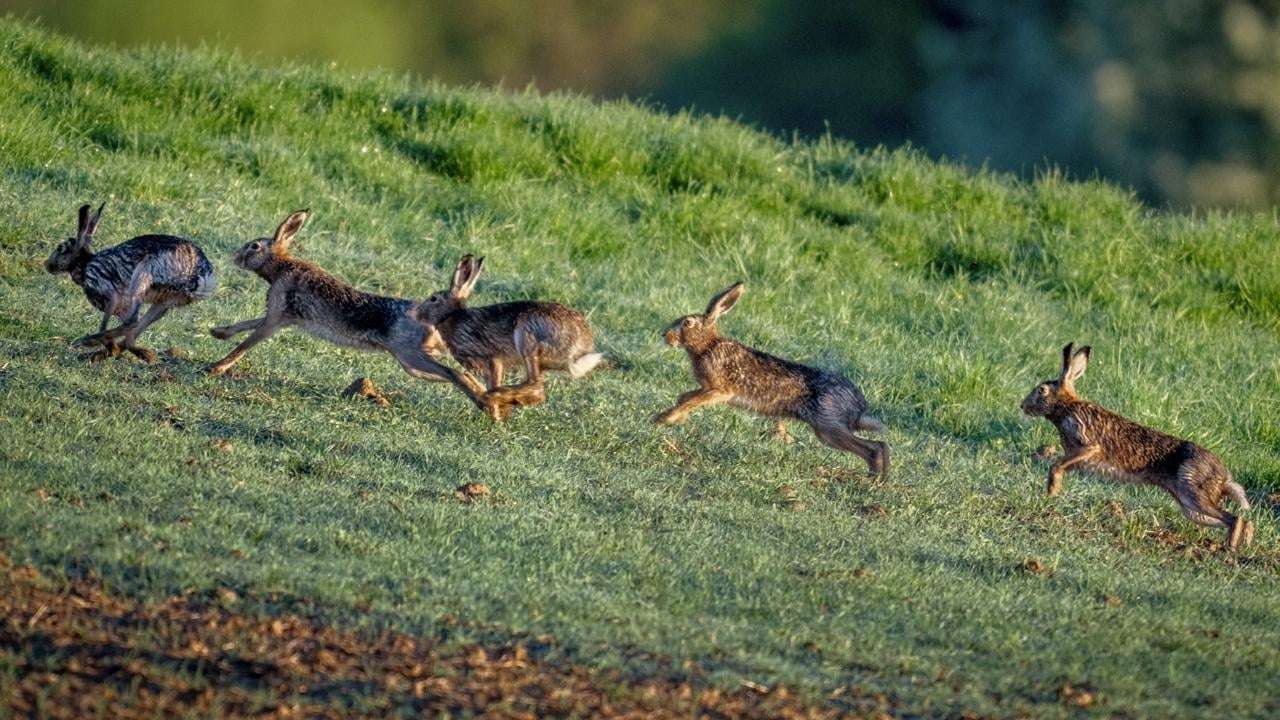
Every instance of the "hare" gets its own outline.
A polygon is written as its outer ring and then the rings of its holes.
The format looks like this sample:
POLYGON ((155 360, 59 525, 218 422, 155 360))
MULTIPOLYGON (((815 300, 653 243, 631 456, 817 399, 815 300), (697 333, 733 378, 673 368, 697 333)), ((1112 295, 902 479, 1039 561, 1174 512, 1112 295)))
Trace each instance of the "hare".
POLYGON ((1253 524, 1224 510, 1221 502, 1225 493, 1243 510, 1251 507, 1244 490, 1218 458, 1208 450, 1197 445, 1136 423, 1077 396, 1073 383, 1084 374, 1088 362, 1090 346, 1073 353, 1073 343, 1063 347, 1061 372, 1057 379, 1043 382, 1034 387, 1022 402, 1021 407, 1025 415, 1043 417, 1056 426, 1065 454, 1053 464, 1048 474, 1047 493, 1054 497, 1060 492, 1063 473, 1072 468, 1124 482, 1155 485, 1171 494, 1186 517, 1198 525, 1226 529, 1228 547, 1234 550, 1243 542, 1247 545, 1252 540, 1253 524))
POLYGON ((465 255, 456 266, 449 288, 432 294, 416 309, 416 317, 428 330, 428 353, 451 355, 466 369, 487 374, 489 394, 493 402, 495 419, 506 419, 511 406, 533 405, 545 401, 542 370, 564 371, 576 378, 585 375, 601 362, 603 355, 595 350, 591 329, 581 313, 558 303, 545 301, 515 301, 468 309, 465 304, 479 277, 484 259, 465 255), (502 387, 505 369, 518 364, 523 366, 526 378, 518 385, 502 387))
POLYGON ((425 353, 426 330, 412 316, 414 302, 407 300, 364 293, 342 282, 313 263, 289 255, 289 243, 308 218, 308 210, 292 212, 281 224, 272 238, 261 238, 245 244, 235 255, 234 262, 240 267, 253 272, 269 283, 266 312, 263 317, 214 328, 210 332, 216 338, 225 340, 247 331, 253 332, 225 357, 207 369, 215 377, 226 372, 252 348, 282 328, 295 325, 311 335, 344 347, 390 352, 409 375, 427 380, 452 382, 483 410, 488 410, 483 389, 475 379, 438 363, 425 353))
POLYGON ((212 266, 199 248, 187 239, 165 235, 145 235, 136 237, 96 254, 89 248, 104 207, 105 202, 92 215, 88 204, 80 206, 77 234, 58 245, 44 264, 50 274, 66 272, 76 284, 80 285, 91 304, 103 313, 98 332, 78 339, 79 345, 99 348, 89 356, 94 361, 118 355, 122 348, 148 363, 155 363, 155 353, 136 344, 138 336, 171 309, 209 298, 215 290, 216 280, 212 266), (108 332, 111 316, 119 317, 120 325, 108 332), (151 305, 146 313, 139 317, 143 304, 151 305))
POLYGON ((741 281, 713 296, 704 313, 680 317, 663 331, 667 345, 685 348, 691 361, 694 376, 700 387, 681 395, 675 406, 654 417, 658 424, 682 423, 694 408, 724 402, 778 420, 780 437, 786 437, 781 425, 782 418, 796 418, 811 426, 819 440, 831 447, 856 454, 866 462, 871 473, 887 481, 890 461, 889 447, 886 443, 856 437, 852 431, 884 431, 884 426, 878 419, 866 414, 867 404, 861 391, 848 379, 834 372, 806 366, 770 355, 718 335, 717 320, 736 305, 745 289, 741 281))

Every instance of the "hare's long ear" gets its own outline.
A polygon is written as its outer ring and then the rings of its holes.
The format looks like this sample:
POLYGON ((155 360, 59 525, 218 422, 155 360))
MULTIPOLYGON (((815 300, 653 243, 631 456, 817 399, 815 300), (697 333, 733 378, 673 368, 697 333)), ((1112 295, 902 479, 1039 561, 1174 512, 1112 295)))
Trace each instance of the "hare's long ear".
POLYGON ((79 224, 76 238, 78 247, 87 247, 91 241, 92 237, 105 206, 105 202, 100 205, 97 211, 90 214, 91 205, 85 204, 79 210, 79 224))
POLYGON ((1091 346, 1086 346, 1077 351, 1072 355, 1066 375, 1065 380, 1070 386, 1083 375, 1087 367, 1091 346))
POLYGON ((708 306, 706 312, 708 320, 714 321, 734 307, 740 299, 744 289, 743 281, 738 281, 713 297, 708 306))
POLYGON ((309 209, 303 209, 292 212, 278 227, 271 242, 271 251, 273 255, 280 256, 287 255, 291 240, 304 225, 309 215, 309 209))
POLYGON ((456 300, 462 301, 469 297, 479 277, 484 258, 477 259, 468 254, 461 259, 454 273, 451 284, 450 293, 456 300))
POLYGON ((1074 348, 1074 343, 1070 342, 1062 348, 1062 361, 1059 379, 1060 382, 1065 381, 1069 371, 1074 348))

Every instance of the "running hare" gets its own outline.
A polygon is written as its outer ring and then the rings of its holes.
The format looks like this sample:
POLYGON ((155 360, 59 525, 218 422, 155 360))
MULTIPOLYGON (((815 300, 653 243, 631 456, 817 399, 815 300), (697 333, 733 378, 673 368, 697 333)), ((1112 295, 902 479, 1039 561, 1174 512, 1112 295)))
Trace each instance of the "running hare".
POLYGON ((255 345, 267 339, 279 329, 295 325, 311 335, 344 347, 390 352, 409 375, 427 380, 453 382, 482 410, 488 410, 483 389, 475 379, 438 363, 425 353, 426 330, 412 316, 414 302, 407 300, 364 293, 344 283, 311 262, 289 256, 289 242, 307 220, 308 210, 292 212, 280 225, 273 238, 261 238, 245 244, 235 255, 235 265, 253 272, 269 283, 266 313, 263 317, 211 329, 211 334, 218 339, 229 339, 248 330, 253 332, 224 358, 207 369, 214 376, 224 373, 255 345))
POLYGON ((1171 494, 1186 517, 1199 525, 1226 529, 1228 547, 1235 550, 1243 540, 1246 545, 1252 540, 1253 524, 1224 510, 1221 503, 1224 494, 1229 495, 1241 509, 1249 509, 1249 503, 1242 486, 1233 480, 1231 473, 1213 453, 1195 444, 1138 424, 1077 396, 1073 383, 1085 373, 1090 350, 1087 346, 1073 353, 1073 343, 1063 347, 1061 372, 1058 378, 1036 385, 1021 403, 1022 410, 1026 415, 1044 417, 1056 426, 1065 454, 1053 464, 1049 472, 1047 490, 1050 497, 1059 494, 1064 471, 1075 469, 1125 482, 1154 485, 1171 494))
POLYGON ((591 329, 581 313, 558 303, 545 301, 517 301, 472 308, 465 304, 479 277, 484 259, 465 254, 456 267, 449 288, 433 294, 417 307, 416 316, 428 330, 427 352, 452 355, 466 370, 487 373, 489 393, 494 407, 494 418, 501 420, 508 416, 510 406, 529 405, 545 401, 542 370, 564 371, 577 378, 592 370, 604 357, 595 350, 591 329), (502 387, 506 367, 523 365, 525 380, 518 385, 502 387))
POLYGON ((105 204, 90 215, 90 205, 80 206, 77 235, 59 244, 45 263, 46 270, 53 274, 65 272, 81 287, 90 303, 103 313, 98 333, 80 338, 79 345, 99 347, 90 357, 94 361, 116 356, 123 349, 151 364, 155 362, 154 352, 135 344, 139 335, 171 309, 209 298, 215 290, 216 280, 212 267, 201 250, 187 239, 166 235, 145 235, 136 237, 96 254, 91 251, 90 244, 105 204), (120 318, 120 325, 108 332, 107 328, 112 315, 120 318), (151 306, 139 319, 143 304, 151 306))
POLYGON ((655 417, 657 424, 682 423, 691 411, 703 405, 725 402, 772 418, 793 418, 809 424, 822 442, 834 448, 854 453, 866 461, 870 471, 884 480, 888 478, 890 453, 887 443, 856 437, 852 431, 884 431, 883 423, 866 413, 867 404, 860 390, 848 379, 834 372, 810 367, 776 357, 719 336, 716 321, 738 303, 743 291, 743 282, 738 282, 713 297, 704 313, 680 317, 664 330, 667 345, 683 347, 688 353, 699 388, 682 394, 675 406, 655 417))

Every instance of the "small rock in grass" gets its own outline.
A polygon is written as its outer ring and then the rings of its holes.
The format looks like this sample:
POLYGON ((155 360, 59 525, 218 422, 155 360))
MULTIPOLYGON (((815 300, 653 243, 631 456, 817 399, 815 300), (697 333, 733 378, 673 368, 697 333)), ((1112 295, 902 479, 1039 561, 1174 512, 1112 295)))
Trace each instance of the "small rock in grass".
POLYGON ((377 404, 381 407, 389 407, 390 403, 380 392, 368 377, 359 377, 341 393, 343 397, 349 399, 356 397, 363 397, 377 404))
POLYGON ((454 491, 454 497, 464 503, 472 503, 482 497, 486 497, 491 495, 491 490, 487 485, 479 483, 469 482, 457 487, 454 491))

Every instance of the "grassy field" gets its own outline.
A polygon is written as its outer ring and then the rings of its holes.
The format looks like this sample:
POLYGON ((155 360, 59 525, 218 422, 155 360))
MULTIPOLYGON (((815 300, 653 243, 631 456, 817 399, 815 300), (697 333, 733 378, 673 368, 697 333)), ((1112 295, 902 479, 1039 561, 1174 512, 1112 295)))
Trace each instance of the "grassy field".
MULTIPOLYGON (((444 627, 555 635, 579 662, 655 673, 652 656, 715 684, 788 682, 819 698, 844 685, 887 694, 903 714, 1075 715, 1061 688, 1086 685, 1096 698, 1086 712, 1136 716, 1261 716, 1280 712, 1280 524, 1268 494, 1280 491, 1280 269, 1275 214, 1159 214, 1116 187, 1046 172, 1032 183, 929 161, 911 150, 861 149, 838 139, 791 143, 724 120, 570 97, 463 89, 315 67, 265 67, 219 52, 91 49, 12 21, 0 21, 0 533, 9 556, 56 575, 93 570, 111 593, 144 600, 231 588, 269 612, 272 593, 344 626, 432 633, 444 627), (354 353, 287 330, 252 352, 232 377, 208 378, 201 369, 229 350, 207 328, 260 315, 266 284, 230 264, 231 253, 299 206, 313 211, 297 252, 363 289, 418 299, 443 286, 462 252, 487 257, 475 304, 539 296, 582 308, 618 369, 548 383, 549 402, 495 425, 449 386, 412 380, 389 357, 354 353), (1060 347, 1070 339, 1095 348, 1081 393, 1129 416, 1200 442, 1219 454, 1255 499, 1256 545, 1234 557, 1214 549, 1222 534, 1191 526, 1164 493, 1068 475, 1062 497, 1047 499, 1037 446, 1057 440, 1049 423, 1022 418, 1017 404, 1034 383, 1056 375, 1060 347), (659 330, 737 278, 747 281, 746 297, 721 323, 723 332, 776 354, 843 371, 861 385, 895 452, 892 481, 876 485, 856 458, 825 448, 801 425, 791 446, 761 436, 766 422, 726 408, 705 409, 674 429, 650 421, 693 384, 685 355, 661 345, 659 330), (170 314, 143 337, 162 361, 85 363, 70 341, 97 328, 81 289, 40 265, 56 243, 74 232, 77 205, 105 201, 98 248, 150 231, 183 234, 205 248, 222 282, 213 300, 170 314), (342 387, 368 374, 390 397, 390 408, 340 398, 342 387), (464 482, 486 483, 494 495, 473 505, 457 502, 452 489, 464 482)), ((13 657, 0 654, 0 688, 16 673, 13 657)))

